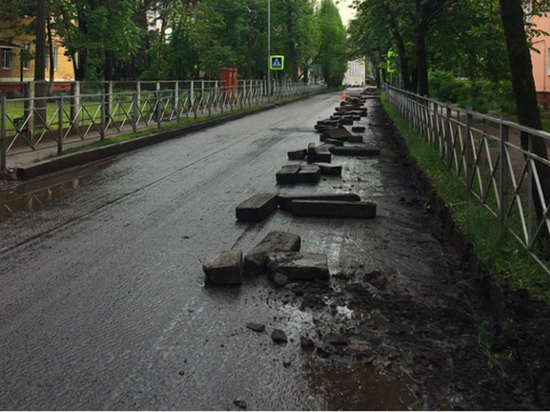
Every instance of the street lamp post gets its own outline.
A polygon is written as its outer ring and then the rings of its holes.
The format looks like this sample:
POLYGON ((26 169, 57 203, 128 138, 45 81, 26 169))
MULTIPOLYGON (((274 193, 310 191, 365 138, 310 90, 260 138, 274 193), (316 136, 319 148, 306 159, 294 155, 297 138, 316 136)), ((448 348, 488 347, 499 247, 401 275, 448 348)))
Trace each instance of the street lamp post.
POLYGON ((271 5, 271 0, 268 0, 267 21, 268 19, 268 51, 267 56, 268 54, 267 69, 267 79, 268 83, 267 87, 268 93, 268 101, 270 101, 271 95, 271 76, 270 72, 271 70, 270 66, 271 44, 271 8, 270 3, 271 5))

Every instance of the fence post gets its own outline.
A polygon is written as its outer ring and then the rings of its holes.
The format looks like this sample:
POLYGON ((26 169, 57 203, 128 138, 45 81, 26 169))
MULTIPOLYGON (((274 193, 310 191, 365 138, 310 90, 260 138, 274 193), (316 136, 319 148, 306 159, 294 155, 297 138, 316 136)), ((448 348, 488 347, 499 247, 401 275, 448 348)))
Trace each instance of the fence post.
POLYGON ((138 107, 141 107, 141 83, 139 80, 136 84, 137 102, 138 107))
POLYGON ((106 115, 106 98, 105 93, 103 90, 101 94, 100 111, 100 123, 101 121, 100 130, 100 141, 103 141, 105 137, 106 118, 105 113, 106 115))
POLYGON ((174 85, 174 98, 173 107, 176 112, 176 117, 179 124, 180 119, 179 108, 179 81, 176 81, 174 85))
POLYGON ((452 131, 451 122, 451 117, 452 113, 451 108, 451 103, 447 101, 446 106, 446 153, 447 169, 450 169, 452 164, 452 154, 453 156, 452 142, 451 129, 452 131))
POLYGON ((194 92, 194 83, 193 79, 190 83, 190 103, 194 108, 194 97, 195 93, 194 92))
POLYGON ((472 113, 473 108, 471 106, 466 108, 466 115, 465 152, 466 174, 466 194, 469 194, 473 183, 474 171, 474 147, 472 147, 472 140, 470 137, 471 133, 472 121, 473 116, 472 113))
POLYGON ((133 99, 133 106, 132 125, 132 129, 135 134, 137 130, 137 125, 139 116, 138 99, 138 91, 134 91, 132 101, 133 99))
POLYGON ((156 111, 157 126, 160 130, 162 121, 161 118, 161 100, 160 89, 160 85, 157 81, 157 90, 156 88, 155 93, 156 107, 155 105, 156 111))
POLYGON ((509 137, 509 126, 505 124, 509 119, 509 114, 501 114, 500 119, 501 120, 500 127, 500 179, 499 183, 500 209, 499 217, 501 229, 504 229, 508 206, 508 159, 506 147, 509 137))
POLYGON ((114 122, 113 106, 113 102, 114 94, 113 96, 114 88, 114 82, 109 80, 108 85, 108 101, 107 99, 108 105, 107 103, 108 114, 109 118, 114 122))
POLYGON ((436 101, 434 101, 433 104, 433 112, 434 110, 433 119, 433 144, 435 148, 439 148, 439 131, 438 112, 438 105, 436 101))
POLYGON ((81 85, 81 81, 74 81, 71 86, 71 96, 70 117, 72 122, 78 127, 78 109, 80 105, 81 85))
POLYGON ((63 139, 64 135, 63 126, 63 113, 64 107, 63 102, 63 98, 64 97, 60 96, 58 102, 58 132, 57 153, 59 155, 61 155, 63 151, 63 139))
POLYGON ((7 126, 7 118, 6 120, 7 112, 7 102, 6 104, 7 97, 4 95, 0 97, 0 172, 5 172, 7 167, 6 166, 6 144, 7 134, 6 130, 7 126))
POLYGON ((28 136, 32 146, 34 149, 34 143, 35 121, 35 117, 34 113, 35 109, 35 81, 30 81, 28 89, 28 105, 26 109, 26 116, 24 116, 28 118, 27 126, 28 136))

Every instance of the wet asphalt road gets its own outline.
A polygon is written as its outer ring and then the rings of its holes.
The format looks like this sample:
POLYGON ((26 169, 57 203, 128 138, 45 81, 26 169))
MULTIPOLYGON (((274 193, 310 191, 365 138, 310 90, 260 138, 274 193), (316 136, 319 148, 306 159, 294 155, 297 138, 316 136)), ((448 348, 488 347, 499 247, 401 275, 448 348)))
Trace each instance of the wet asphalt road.
MULTIPOLYGON (((370 399, 335 396, 319 380, 321 368, 314 359, 303 359, 299 349, 299 336, 312 327, 312 314, 282 303, 271 295, 273 289, 263 277, 247 279, 240 289, 206 287, 200 261, 207 251, 241 247, 245 254, 271 230, 289 231, 302 236, 302 251, 326 251, 332 271, 354 260, 373 267, 391 265, 397 272, 411 266, 409 247, 394 231, 420 231, 411 225, 405 211, 391 209, 408 183, 384 179, 377 159, 335 157, 333 161, 344 165, 343 177, 330 177, 314 186, 277 187, 274 174, 286 161, 286 152, 320 140, 312 128, 318 119, 330 116, 342 95, 336 92, 314 97, 96 164, 75 181, 67 174, 69 185, 62 198, 32 212, 22 211, 0 222, 0 409, 236 409, 232 400, 245 399, 249 409, 311 409, 369 407, 380 409, 405 407, 386 386, 370 399), (243 223, 235 221, 234 207, 256 192, 355 192, 380 204, 377 220, 295 218, 280 210, 262 223, 243 223), (274 345, 268 335, 274 327, 284 329, 292 339, 287 346, 274 345), (266 323, 268 333, 258 334, 244 329, 247 321, 266 323), (392 253, 392 244, 401 245, 401 254, 392 253), (293 366, 285 368, 282 361, 290 361, 293 366)), ((413 275, 400 281, 400 287, 422 288, 422 282, 413 275)), ((428 235, 418 234, 423 247, 436 242, 428 235)), ((375 141, 373 130, 367 129, 365 141, 375 141)), ((420 277, 422 270, 422 255, 415 257, 420 277)), ((380 380, 371 378, 373 394, 380 380)), ((440 253, 427 247, 426 254, 440 253)), ((357 123, 367 125, 367 118, 357 123)))

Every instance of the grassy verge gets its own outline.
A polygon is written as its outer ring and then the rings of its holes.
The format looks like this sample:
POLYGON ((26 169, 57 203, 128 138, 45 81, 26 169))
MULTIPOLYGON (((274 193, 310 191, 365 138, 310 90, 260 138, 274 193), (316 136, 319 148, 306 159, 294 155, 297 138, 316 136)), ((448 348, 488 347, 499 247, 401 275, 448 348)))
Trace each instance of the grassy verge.
POLYGON ((500 281, 506 281, 513 288, 522 288, 528 290, 532 296, 550 303, 550 276, 534 261, 526 250, 510 235, 501 231, 498 220, 480 203, 467 198, 465 186, 457 176, 448 171, 438 152, 410 127, 389 104, 386 98, 382 96, 383 106, 404 139, 412 155, 436 189, 439 195, 450 206, 455 221, 473 246, 475 253, 494 278, 500 281))
MULTIPOLYGON (((184 126, 215 119, 218 118, 251 110, 258 109, 268 106, 270 104, 278 104, 293 101, 301 97, 292 96, 290 97, 274 100, 270 103, 266 103, 250 107, 243 108, 210 115, 203 116, 196 118, 182 119, 179 123, 175 122, 166 124, 160 127, 153 127, 141 130, 135 133, 127 133, 114 136, 103 140, 80 146, 64 150, 62 155, 55 154, 36 160, 37 162, 64 155, 71 154, 108 145, 118 143, 136 138, 141 137, 155 133, 172 130, 184 126)), ((341 89, 339 88, 325 90, 328 92, 341 89)))

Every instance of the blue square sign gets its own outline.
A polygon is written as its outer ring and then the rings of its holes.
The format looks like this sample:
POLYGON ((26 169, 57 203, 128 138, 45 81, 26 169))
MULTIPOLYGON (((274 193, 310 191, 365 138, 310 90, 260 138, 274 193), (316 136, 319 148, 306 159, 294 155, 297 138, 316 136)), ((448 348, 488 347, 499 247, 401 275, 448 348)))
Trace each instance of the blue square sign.
POLYGON ((283 70, 284 68, 284 56, 280 55, 274 55, 270 56, 270 69, 273 70, 283 70))

